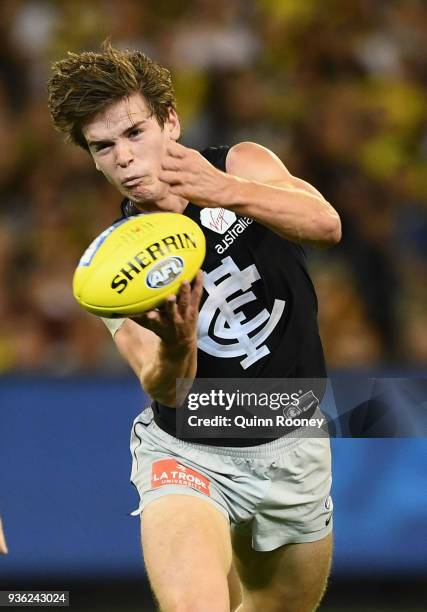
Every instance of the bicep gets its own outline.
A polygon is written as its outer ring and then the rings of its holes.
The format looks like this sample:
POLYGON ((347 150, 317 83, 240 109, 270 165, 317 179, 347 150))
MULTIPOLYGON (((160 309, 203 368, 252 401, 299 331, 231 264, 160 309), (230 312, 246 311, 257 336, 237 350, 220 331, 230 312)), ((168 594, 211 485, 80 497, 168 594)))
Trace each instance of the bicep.
POLYGON ((140 380, 143 365, 153 360, 159 345, 160 340, 157 335, 130 319, 126 319, 123 324, 114 336, 114 340, 121 355, 133 370, 140 380))
POLYGON ((310 193, 317 196, 323 197, 318 190, 305 181, 292 175, 284 164, 277 155, 265 147, 255 143, 249 142, 242 142, 233 146, 228 153, 226 160, 226 172, 238 177, 278 187, 289 187, 310 193))

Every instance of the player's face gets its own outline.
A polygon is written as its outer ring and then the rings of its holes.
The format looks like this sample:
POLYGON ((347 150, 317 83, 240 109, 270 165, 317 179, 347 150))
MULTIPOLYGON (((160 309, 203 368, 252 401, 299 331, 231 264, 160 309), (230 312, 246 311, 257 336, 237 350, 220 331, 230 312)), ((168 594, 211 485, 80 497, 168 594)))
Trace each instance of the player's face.
POLYGON ((110 183, 114 185, 122 195, 129 198, 142 210, 170 209, 177 205, 174 198, 168 197, 169 186, 158 179, 161 161, 169 142, 178 140, 180 133, 180 123, 174 110, 170 110, 168 119, 162 129, 154 116, 150 116, 150 112, 144 97, 139 93, 135 93, 112 104, 84 127, 83 132, 98 170, 102 172, 110 183))

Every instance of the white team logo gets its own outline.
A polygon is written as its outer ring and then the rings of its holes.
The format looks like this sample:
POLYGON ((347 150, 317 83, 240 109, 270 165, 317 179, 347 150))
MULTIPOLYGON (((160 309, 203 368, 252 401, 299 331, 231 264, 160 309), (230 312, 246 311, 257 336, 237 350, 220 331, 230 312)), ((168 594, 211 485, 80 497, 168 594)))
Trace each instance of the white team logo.
POLYGON ((236 220, 236 216, 234 212, 221 208, 203 208, 200 213, 200 217, 202 225, 220 234, 224 234, 228 229, 236 220))
POLYGON ((269 349, 264 343, 273 331, 282 316, 285 306, 285 301, 276 299, 271 313, 264 309, 248 321, 242 309, 243 304, 257 300, 255 295, 249 288, 261 278, 254 263, 241 271, 231 257, 226 257, 218 267, 209 273, 204 273, 204 287, 209 295, 200 311, 198 324, 199 340, 198 345, 200 349, 213 356, 228 358, 246 356, 240 363, 243 369, 247 369, 252 364, 270 353, 269 349), (214 326, 210 336, 210 327, 214 321, 214 326), (219 343, 215 338, 224 341, 219 343))

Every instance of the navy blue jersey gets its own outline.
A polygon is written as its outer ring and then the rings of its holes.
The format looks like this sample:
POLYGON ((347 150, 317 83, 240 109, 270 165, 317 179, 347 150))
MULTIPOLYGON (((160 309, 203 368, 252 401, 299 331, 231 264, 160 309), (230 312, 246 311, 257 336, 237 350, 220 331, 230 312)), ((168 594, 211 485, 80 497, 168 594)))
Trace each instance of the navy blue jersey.
MULTIPOLYGON (((326 373, 317 320, 317 297, 307 270, 304 250, 300 245, 284 239, 251 218, 239 216, 232 211, 221 208, 202 208, 189 202, 183 213, 199 224, 206 237, 207 252, 202 268, 204 272, 204 290, 200 307, 198 325, 198 353, 197 378, 303 378, 326 379, 326 373)), ((153 401, 154 421, 165 431, 176 436, 176 410, 153 401)), ((270 439, 218 439, 206 438, 192 441, 202 444, 226 446, 249 446, 265 443, 270 439)), ((225 162, 229 147, 209 147, 201 152, 210 163, 225 172, 225 162)), ((130 216, 139 212, 130 201, 123 201, 122 206, 123 216, 130 216)))

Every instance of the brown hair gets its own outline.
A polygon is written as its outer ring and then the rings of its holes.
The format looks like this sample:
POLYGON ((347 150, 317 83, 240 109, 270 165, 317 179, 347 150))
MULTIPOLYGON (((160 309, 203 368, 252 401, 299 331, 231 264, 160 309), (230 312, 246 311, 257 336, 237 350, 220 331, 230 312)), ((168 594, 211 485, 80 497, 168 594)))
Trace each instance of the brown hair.
POLYGON ((156 118, 161 128, 165 124, 170 108, 176 109, 175 95, 169 71, 152 60, 139 51, 124 51, 114 48, 108 39, 101 46, 102 52, 98 53, 93 52, 69 53, 67 58, 52 64, 53 75, 48 82, 48 104, 55 129, 64 134, 67 141, 78 145, 88 151, 88 147, 82 129, 88 121, 111 104, 136 92, 142 92, 151 112, 156 118))

